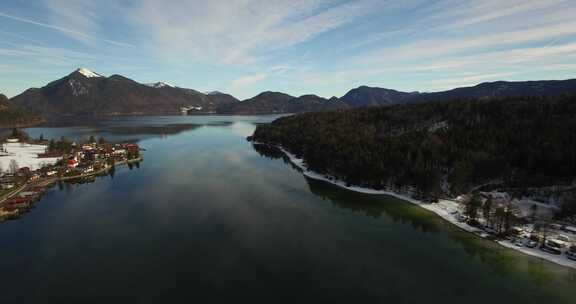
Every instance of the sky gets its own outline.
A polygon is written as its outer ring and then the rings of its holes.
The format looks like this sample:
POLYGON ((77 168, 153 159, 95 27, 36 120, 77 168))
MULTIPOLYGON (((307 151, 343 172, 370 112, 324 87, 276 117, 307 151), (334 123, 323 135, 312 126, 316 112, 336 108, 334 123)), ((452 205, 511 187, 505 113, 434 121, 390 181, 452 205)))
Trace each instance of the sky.
POLYGON ((143 83, 162 81, 173 85, 204 91, 223 91, 242 99, 254 96, 263 91, 280 91, 296 96, 313 93, 323 97, 342 96, 350 89, 363 85, 382 87, 406 91, 437 91, 489 81, 504 80, 511 81, 576 78, 576 0, 371 0, 344 1, 340 0, 99 0, 2 0, 0 4, 0 92, 11 97, 31 87, 41 87, 82 67, 106 76, 119 74, 143 83))

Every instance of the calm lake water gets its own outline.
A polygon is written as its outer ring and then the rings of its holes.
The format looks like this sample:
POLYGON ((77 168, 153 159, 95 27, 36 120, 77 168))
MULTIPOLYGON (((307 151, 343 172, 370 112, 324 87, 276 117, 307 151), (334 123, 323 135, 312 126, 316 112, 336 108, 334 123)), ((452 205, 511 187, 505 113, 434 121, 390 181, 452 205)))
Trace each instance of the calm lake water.
POLYGON ((183 299, 208 301, 249 299, 253 302, 456 303, 576 303, 576 272, 507 250, 452 227, 434 215, 417 207, 389 197, 357 194, 320 182, 308 180, 275 153, 255 148, 245 140, 258 123, 270 122, 274 117, 187 116, 183 117, 126 117, 28 129, 32 136, 80 138, 103 136, 112 141, 133 140, 146 149, 144 162, 137 168, 120 167, 113 176, 100 177, 95 182, 78 185, 64 184, 49 191, 33 210, 20 219, 0 224, 0 303, 37 303, 59 299, 62 303, 113 302, 165 303, 183 299))

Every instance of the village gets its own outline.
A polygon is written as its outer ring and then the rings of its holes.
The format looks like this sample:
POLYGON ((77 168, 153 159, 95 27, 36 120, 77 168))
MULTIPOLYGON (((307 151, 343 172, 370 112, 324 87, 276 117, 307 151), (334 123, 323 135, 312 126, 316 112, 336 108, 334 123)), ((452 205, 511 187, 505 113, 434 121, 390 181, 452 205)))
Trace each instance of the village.
POLYGON ((118 165, 138 163, 142 161, 140 147, 134 143, 109 143, 103 138, 96 140, 93 136, 83 143, 79 143, 63 138, 59 140, 45 140, 42 135, 39 139, 30 139, 26 134, 14 129, 11 136, 0 140, 0 222, 18 218, 23 214, 29 211, 34 205, 50 187, 61 181, 80 182, 113 172, 118 165))

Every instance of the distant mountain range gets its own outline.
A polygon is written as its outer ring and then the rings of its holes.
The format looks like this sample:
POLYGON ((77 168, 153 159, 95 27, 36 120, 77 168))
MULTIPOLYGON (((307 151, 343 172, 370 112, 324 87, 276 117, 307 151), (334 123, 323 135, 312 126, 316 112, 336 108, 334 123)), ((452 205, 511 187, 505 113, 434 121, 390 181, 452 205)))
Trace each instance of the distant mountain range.
POLYGON ((142 84, 120 75, 104 76, 86 69, 79 69, 65 77, 52 82, 41 88, 32 88, 10 99, 10 103, 21 109, 48 116, 88 114, 92 115, 137 114, 173 114, 182 112, 197 113, 246 114, 263 114, 308 112, 370 106, 378 106, 427 101, 480 98, 503 97, 544 96, 576 93, 576 79, 558 81, 492 82, 435 93, 405 92, 382 88, 362 86, 351 90, 341 98, 333 97, 328 99, 313 95, 305 95, 298 97, 279 92, 264 92, 252 98, 241 101, 231 95, 216 91, 204 93, 191 89, 177 87, 163 82, 148 84, 142 84))
POLYGON ((261 94, 241 102, 227 104, 218 109, 220 113, 233 114, 259 114, 282 113, 314 112, 318 111, 339 109, 343 109, 349 107, 344 102, 337 98, 326 99, 315 95, 304 95, 299 97, 295 97, 290 95, 278 92, 268 92, 259 93, 261 94))
POLYGON ((451 90, 431 93, 409 92, 404 92, 382 88, 362 86, 350 91, 341 98, 345 103, 352 107, 367 106, 381 106, 402 103, 462 99, 485 98, 523 97, 534 96, 547 96, 576 93, 576 79, 560 80, 513 82, 502 81, 482 83, 477 86, 457 88, 451 90))
POLYGON ((35 88, 29 89, 19 95, 12 98, 11 102, 21 108, 47 116, 56 115, 99 114, 105 115, 116 114, 171 114, 180 112, 181 108, 193 108, 208 112, 215 112, 218 107, 227 103, 237 102, 238 100, 228 94, 219 94, 207 95, 191 89, 174 87, 161 82, 149 85, 139 83, 123 76, 117 75, 105 77, 85 69, 78 69, 64 78, 54 81, 39 89, 35 88))

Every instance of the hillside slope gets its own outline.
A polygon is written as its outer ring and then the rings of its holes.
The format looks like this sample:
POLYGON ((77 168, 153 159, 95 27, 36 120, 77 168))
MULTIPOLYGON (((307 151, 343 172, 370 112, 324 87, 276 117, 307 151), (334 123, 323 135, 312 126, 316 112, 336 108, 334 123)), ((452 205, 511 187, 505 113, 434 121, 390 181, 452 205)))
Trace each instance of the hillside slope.
POLYGON ((13 103, 26 110, 47 115, 59 115, 100 114, 104 115, 115 114, 172 114, 179 113, 182 107, 198 107, 206 111, 213 111, 222 104, 235 102, 237 100, 219 96, 210 96, 194 90, 169 86, 151 86, 142 84, 128 78, 118 75, 105 77, 85 69, 79 69, 64 78, 54 81, 39 89, 32 88, 11 99, 13 103))
POLYGON ((562 185, 570 187, 576 176, 576 97, 572 95, 557 97, 522 98, 498 98, 441 102, 430 102, 375 108, 367 108, 317 113, 310 113, 281 118, 268 125, 258 126, 251 140, 281 146, 304 159, 311 170, 345 181, 350 184, 378 189, 414 186, 423 196, 453 195, 468 191, 477 185, 498 181, 502 187, 520 188, 562 185), (443 187, 443 181, 448 182, 449 188, 443 187))

